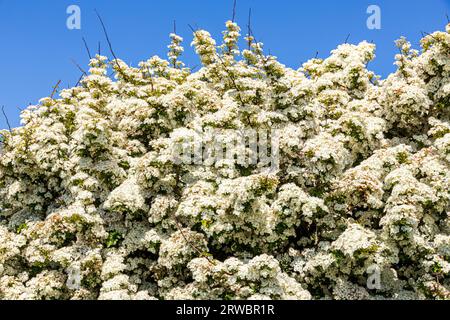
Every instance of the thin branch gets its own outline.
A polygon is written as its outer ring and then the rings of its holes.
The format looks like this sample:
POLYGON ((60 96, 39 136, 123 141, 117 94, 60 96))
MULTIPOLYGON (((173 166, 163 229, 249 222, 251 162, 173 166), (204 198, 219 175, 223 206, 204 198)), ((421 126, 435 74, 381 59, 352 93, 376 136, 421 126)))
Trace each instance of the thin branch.
POLYGON ((434 36, 434 35, 427 32, 422 31, 422 33, 423 33, 428 36, 429 36, 433 39, 438 43, 442 43, 440 44, 446 48, 450 47, 444 42, 442 42, 434 36))
POLYGON ((173 23, 173 33, 176 34, 176 20, 174 20, 173 23))
POLYGON ((92 57, 88 46, 86 41, 84 37, 82 37, 82 39, 84 43, 87 53, 89 57, 89 59, 92 59, 92 57))
POLYGON ((7 125, 9 129, 10 132, 11 130, 11 126, 9 122, 9 120, 4 110, 4 105, 2 105, 1 109, 4 117, 6 121, 7 125))
POLYGON ((435 38, 434 35, 424 31, 421 31, 422 35, 430 36, 431 37, 435 40, 437 41, 439 40, 435 38))
POLYGON ((256 44, 260 42, 257 40, 255 35, 250 25, 249 27, 250 35, 252 36, 255 43, 256 44))
POLYGON ((98 55, 101 55, 101 43, 99 40, 98 45, 98 55))
MULTIPOLYGON (((247 31, 249 38, 251 35, 251 17, 252 11, 250 7, 249 9, 248 18, 247 29, 248 27, 248 33, 247 31)), ((249 40, 248 43, 248 48, 250 51, 251 44, 251 40, 249 40)))
POLYGON ((81 66, 77 63, 76 62, 74 59, 71 59, 72 63, 85 75, 86 75, 88 74, 84 71, 86 70, 83 70, 81 66))
POLYGON ((316 50, 315 59, 318 57, 319 52, 317 51, 316 50))
POLYGON ((227 74, 232 82, 233 85, 238 94, 239 99, 243 107, 245 104, 241 96, 241 91, 237 84, 233 74, 230 72, 222 59, 219 54, 216 54, 224 69, 227 74))
POLYGON ((350 33, 349 33, 346 38, 344 43, 347 43, 350 36, 350 33))
MULTIPOLYGON (((257 52, 263 62, 263 67, 266 74, 267 76, 268 72, 267 63, 271 57, 270 56, 270 49, 269 52, 269 56, 265 56, 262 52, 263 51, 258 49, 257 52)), ((253 32, 251 28, 249 28, 253 39, 256 45, 257 44, 259 43, 255 36, 254 36, 253 32)), ((273 80, 270 76, 269 79, 272 85, 273 84, 273 80)))
POLYGON ((450 20, 448 14, 446 14, 447 23, 450 23, 450 20))
POLYGON ((54 87, 53 86, 53 90, 50 96, 51 99, 53 99, 53 97, 57 90, 61 82, 61 80, 58 80, 58 81, 54 87))
POLYGON ((237 0, 234 0, 233 5, 232 20, 233 23, 235 21, 236 9, 236 4, 237 0))
POLYGON ((198 67, 198 65, 194 65, 191 69, 191 72, 195 72, 193 71, 196 70, 198 67))
POLYGON ((119 73, 123 76, 126 81, 128 78, 123 72, 117 60, 117 58, 113 50, 112 45, 110 40, 104 23, 100 15, 96 9, 95 11, 97 16, 101 24, 107 41, 110 51, 114 58, 114 60, 118 68, 119 73))
POLYGON ((84 75, 85 74, 82 74, 75 85, 75 87, 77 87, 81 81, 84 75))
POLYGON ((197 32, 189 23, 188 26, 194 34, 197 32))

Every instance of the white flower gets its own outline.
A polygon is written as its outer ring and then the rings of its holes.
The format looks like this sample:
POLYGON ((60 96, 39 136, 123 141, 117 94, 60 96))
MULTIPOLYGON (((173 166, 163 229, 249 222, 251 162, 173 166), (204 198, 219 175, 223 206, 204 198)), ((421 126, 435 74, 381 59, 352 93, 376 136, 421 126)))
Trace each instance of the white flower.
POLYGON ((89 61, 89 71, 76 87, 61 90, 59 97, 45 97, 22 112, 22 127, 0 131, 0 299, 399 299, 450 299, 450 245, 450 125, 448 112, 450 93, 450 23, 444 31, 425 36, 421 41, 423 51, 419 52, 403 37, 396 43, 400 51, 395 58, 396 71, 383 80, 368 69, 368 62, 375 58, 375 45, 365 42, 339 45, 326 59, 313 58, 294 71, 267 54, 251 34, 246 35, 246 50, 239 50, 241 29, 234 21, 227 21, 222 43, 217 45, 211 34, 203 30, 194 31, 192 44, 202 64, 196 73, 182 63, 182 37, 171 33, 167 61, 155 55, 133 67, 120 60, 97 55, 89 61), (279 138, 274 144, 254 146, 244 132, 270 133, 279 138), (380 269, 381 289, 365 288, 372 265, 380 269), (268 171, 263 152, 278 165, 268 171), (256 163, 246 163, 246 157, 256 157, 256 163))

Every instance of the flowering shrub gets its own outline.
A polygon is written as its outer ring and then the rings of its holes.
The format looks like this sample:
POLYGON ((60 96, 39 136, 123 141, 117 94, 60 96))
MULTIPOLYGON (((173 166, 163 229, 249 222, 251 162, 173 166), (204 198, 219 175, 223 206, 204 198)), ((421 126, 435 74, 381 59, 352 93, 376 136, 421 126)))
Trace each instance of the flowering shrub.
POLYGON ((90 71, 75 88, 61 90, 59 98, 46 97, 21 113, 23 125, 10 131, 1 130, 0 193, 0 299, 382 299, 450 299, 450 120, 450 26, 421 39, 422 51, 418 52, 403 38, 397 41, 396 71, 382 81, 366 67, 375 56, 373 43, 342 44, 326 59, 311 59, 298 70, 288 68, 263 51, 263 45, 247 34, 247 49, 239 50, 240 27, 228 20, 220 47, 206 30, 195 31, 192 44, 204 67, 193 73, 180 61, 182 37, 171 33, 168 61, 155 56, 135 67, 98 55, 90 61, 90 71), (269 169, 259 164, 233 162, 236 154, 253 154, 248 147, 236 143, 230 157, 210 164, 176 161, 172 148, 184 140, 200 136, 206 146, 212 137, 200 133, 214 128, 216 140, 226 143, 247 128, 278 131, 277 167, 269 169), (367 284, 375 268, 379 274, 378 285, 374 287, 367 284), (115 71, 115 80, 107 76, 109 67, 115 71))

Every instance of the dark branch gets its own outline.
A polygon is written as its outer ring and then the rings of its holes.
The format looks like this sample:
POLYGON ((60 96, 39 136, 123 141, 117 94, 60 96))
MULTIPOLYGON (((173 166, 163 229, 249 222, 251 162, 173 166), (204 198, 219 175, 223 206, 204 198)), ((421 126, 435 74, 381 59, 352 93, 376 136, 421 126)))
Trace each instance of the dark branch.
POLYGON ((72 63, 84 74, 82 75, 87 75, 87 73, 85 71, 85 69, 84 71, 78 63, 75 63, 77 62, 73 59, 71 59, 72 63))
MULTIPOLYGON (((249 9, 248 18, 247 29, 248 27, 248 33, 247 31, 249 38, 251 35, 251 16, 252 12, 250 7, 249 9)), ((251 40, 249 40, 248 43, 248 49, 250 49, 251 45, 251 40)))
POLYGON ((53 99, 53 97, 57 90, 61 82, 61 80, 58 80, 58 81, 54 87, 53 86, 53 90, 50 96, 51 99, 53 99))
POLYGON ((82 74, 75 85, 75 87, 77 87, 81 81, 84 75, 85 74, 82 74))
POLYGON ((84 43, 87 53, 89 57, 89 59, 92 59, 90 51, 86 41, 84 37, 82 37, 82 39, 84 43))
POLYGON ((189 23, 188 25, 189 27, 194 34, 197 32, 189 23))
POLYGON ((11 126, 9 122, 9 120, 4 110, 4 105, 2 105, 1 109, 4 117, 6 121, 7 125, 9 129, 10 132, 11 130, 11 126))
POLYGON ((231 81, 234 87, 238 94, 238 97, 243 107, 245 104, 241 96, 241 91, 238 85, 234 76, 228 69, 222 58, 221 58, 219 54, 216 54, 224 69, 231 81))
POLYGON ((255 35, 250 25, 249 27, 249 31, 251 36, 252 36, 255 43, 256 44, 260 42, 257 40, 255 35))
POLYGON ((174 20, 173 23, 173 33, 176 34, 176 20, 174 20))
POLYGON ((234 0, 233 5, 232 20, 233 23, 235 21, 236 9, 236 2, 238 1, 234 0))
POLYGON ((347 43, 350 36, 350 33, 349 33, 346 38, 344 43, 347 43))
MULTIPOLYGON (((437 42, 439 42, 439 38, 438 40, 434 35, 424 31, 421 31, 423 36, 424 33, 426 36, 429 36, 437 42)), ((443 45, 445 46, 445 42, 443 45)))
POLYGON ((118 68, 119 73, 126 79, 128 78, 123 72, 117 60, 117 58, 113 50, 112 45, 110 40, 104 23, 101 17, 97 11, 96 9, 95 11, 97 16, 102 26, 110 51, 113 56, 115 62, 118 68))

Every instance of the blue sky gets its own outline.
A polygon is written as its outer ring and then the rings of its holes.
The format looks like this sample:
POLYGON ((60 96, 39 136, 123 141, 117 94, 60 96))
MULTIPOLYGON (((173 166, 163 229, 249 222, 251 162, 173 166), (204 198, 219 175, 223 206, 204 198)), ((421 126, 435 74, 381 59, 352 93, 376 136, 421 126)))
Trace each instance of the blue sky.
MULTIPOLYGON (((154 0, 150 1, 64 0, 44 0, 36 1, 0 0, 0 106, 4 105, 12 127, 19 126, 19 109, 36 103, 40 98, 51 94, 53 85, 60 79, 62 87, 73 86, 81 74, 70 59, 85 67, 89 60, 81 38, 86 38, 91 51, 95 52, 100 40, 103 54, 107 52, 106 42, 94 10, 99 11, 107 27, 116 56, 133 65, 155 54, 166 57, 168 36, 173 27, 173 20, 177 21, 177 33, 184 37, 185 53, 182 58, 188 66, 198 65, 198 60, 189 45, 193 37, 187 24, 209 30, 216 39, 220 38, 225 22, 232 17, 232 0, 154 0), (81 30, 70 30, 66 27, 67 7, 73 4, 81 8, 81 30)), ((236 20, 245 30, 249 8, 252 7, 252 29, 258 40, 264 42, 265 48, 278 57, 281 62, 296 69, 305 61, 315 56, 325 57, 350 34, 348 42, 357 43, 363 40, 373 41, 377 45, 376 60, 369 67, 383 77, 394 71, 393 60, 396 51, 393 41, 404 34, 417 48, 421 31, 430 32, 444 29, 446 22, 446 14, 450 14, 450 0, 377 0, 315 1, 277 0, 237 0, 236 20), (366 26, 367 15, 366 10, 373 3, 381 8, 381 30, 369 30, 366 26)), ((5 119, 0 116, 0 128, 8 128, 5 119)))

